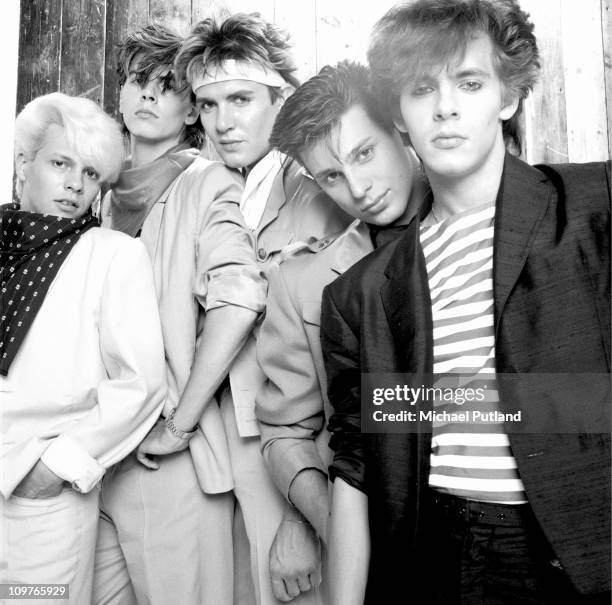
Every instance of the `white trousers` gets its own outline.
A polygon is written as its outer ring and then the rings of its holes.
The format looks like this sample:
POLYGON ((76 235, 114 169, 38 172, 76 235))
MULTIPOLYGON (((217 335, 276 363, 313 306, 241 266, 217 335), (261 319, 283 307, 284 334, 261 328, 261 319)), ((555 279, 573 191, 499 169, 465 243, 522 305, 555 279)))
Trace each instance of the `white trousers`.
POLYGON ((199 485, 189 451, 185 451, 159 458, 160 468, 154 471, 146 469, 131 455, 110 472, 102 484, 100 524, 96 553, 93 602, 97 605, 172 605, 233 605, 233 587, 232 520, 234 511, 233 494, 204 495, 199 485))
MULTIPOLYGON (((0 496, 2 534, 0 558, 0 583, 59 584, 68 584, 69 600, 48 599, 44 602, 59 603, 66 605, 88 605, 91 601, 93 567, 98 517, 98 488, 87 494, 80 494, 66 487, 57 497, 41 499, 29 499, 13 496, 6 500, 0 496)), ((26 602, 37 603, 41 602, 27 599, 26 602)), ((7 600, 8 605, 16 600, 7 600)))

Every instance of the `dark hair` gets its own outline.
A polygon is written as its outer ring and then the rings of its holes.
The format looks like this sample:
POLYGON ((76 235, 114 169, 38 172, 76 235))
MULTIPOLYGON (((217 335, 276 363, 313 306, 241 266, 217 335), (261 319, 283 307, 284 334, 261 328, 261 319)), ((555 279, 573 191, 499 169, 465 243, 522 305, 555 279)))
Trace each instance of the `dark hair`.
POLYGON ((356 105, 363 107, 369 117, 386 132, 392 132, 394 128, 391 116, 382 109, 371 87, 370 70, 363 65, 350 61, 343 61, 334 66, 324 66, 317 75, 309 79, 292 94, 285 102, 277 115, 270 139, 270 145, 299 160, 299 154, 312 143, 327 138, 332 130, 340 121, 342 116, 352 107, 356 105))
MULTIPOLYGON (((218 65, 228 59, 256 63, 265 68, 277 71, 289 85, 298 88, 299 82, 293 73, 297 69, 290 51, 289 36, 277 26, 264 20, 259 13, 236 13, 219 22, 213 18, 208 18, 196 24, 183 43, 181 50, 175 60, 175 68, 181 77, 192 83, 197 75, 205 74, 207 66, 218 65)), ((280 92, 276 87, 269 87, 271 102, 276 101, 280 92)))
MULTIPOLYGON (((182 94, 189 89, 189 84, 183 79, 178 77, 173 67, 174 61, 182 43, 182 37, 172 30, 163 25, 154 23, 133 31, 118 45, 117 64, 117 70, 121 87, 131 75, 136 81, 140 86, 157 77, 161 69, 169 67, 171 71, 163 78, 162 87, 163 91, 172 90, 177 94, 182 94), (138 63, 133 63, 136 58, 138 63)), ((199 117, 195 123, 186 126, 184 140, 194 147, 201 148, 205 139, 204 130, 199 117)), ((196 101, 193 92, 189 91, 192 102, 196 101)), ((127 131, 124 124, 124 131, 127 131)))
POLYGON ((516 0, 418 0, 392 7, 374 27, 368 57, 376 85, 380 86, 392 112, 396 111, 401 91, 407 82, 427 72, 433 67, 443 65, 448 62, 461 60, 468 42, 481 31, 489 36, 493 45, 493 62, 508 98, 519 98, 519 106, 513 117, 503 123, 503 130, 506 141, 514 144, 520 153, 521 145, 518 123, 524 100, 535 83, 540 65, 537 45, 529 15, 521 10, 516 0))

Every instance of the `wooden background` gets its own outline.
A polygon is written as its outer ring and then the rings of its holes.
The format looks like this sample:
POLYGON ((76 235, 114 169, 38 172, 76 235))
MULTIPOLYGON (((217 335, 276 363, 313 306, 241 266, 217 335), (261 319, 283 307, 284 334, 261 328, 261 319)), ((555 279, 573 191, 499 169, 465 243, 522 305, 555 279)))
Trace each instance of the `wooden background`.
MULTIPOLYGON (((193 23, 207 16, 239 11, 258 11, 288 30, 292 35, 301 79, 312 75, 325 64, 347 57, 364 60, 371 25, 393 4, 395 0, 377 0, 357 3, 352 0, 142 0, 20 0, 16 110, 37 95, 57 90, 94 99, 116 116, 118 91, 114 65, 114 46, 129 30, 154 20, 168 24, 182 33, 187 32, 193 23)), ((612 156, 612 0, 520 0, 522 7, 532 15, 541 51, 543 68, 541 80, 527 105, 524 121, 526 140, 524 155, 531 163, 542 161, 557 162, 599 160, 612 156)))

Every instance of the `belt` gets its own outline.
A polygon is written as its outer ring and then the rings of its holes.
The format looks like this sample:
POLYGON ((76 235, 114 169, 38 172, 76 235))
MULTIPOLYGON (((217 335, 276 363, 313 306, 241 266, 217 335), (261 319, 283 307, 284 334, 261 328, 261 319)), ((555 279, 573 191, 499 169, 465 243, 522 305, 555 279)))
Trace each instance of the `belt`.
POLYGON ((483 524, 502 526, 524 526, 527 521, 533 520, 533 514, 528 504, 504 504, 476 501, 438 492, 431 489, 431 499, 433 506, 437 513, 449 518, 458 519, 468 522, 479 522, 483 524))

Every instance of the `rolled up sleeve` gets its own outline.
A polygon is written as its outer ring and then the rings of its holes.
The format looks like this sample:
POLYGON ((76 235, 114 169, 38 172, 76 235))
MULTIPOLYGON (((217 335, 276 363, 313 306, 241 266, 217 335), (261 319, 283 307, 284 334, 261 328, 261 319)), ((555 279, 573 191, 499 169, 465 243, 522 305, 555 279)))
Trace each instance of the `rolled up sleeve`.
POLYGON ((244 223, 239 205, 242 189, 241 177, 220 164, 212 164, 204 175, 200 195, 201 201, 199 206, 202 210, 198 220, 196 273, 194 295, 206 311, 226 305, 233 305, 243 307, 259 313, 265 308, 267 284, 255 258, 254 243, 253 237, 244 223))
POLYGON ((328 384, 328 397, 334 409, 328 428, 331 434, 330 447, 334 452, 334 457, 329 469, 329 475, 332 482, 337 476, 353 487, 367 493, 366 488, 364 449, 364 437, 361 431, 361 407, 360 396, 361 380, 360 357, 360 343, 355 333, 340 311, 333 296, 333 284, 326 287, 323 293, 321 325, 321 341, 328 384))

